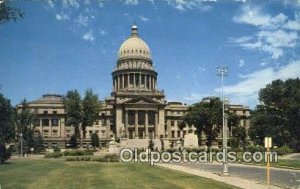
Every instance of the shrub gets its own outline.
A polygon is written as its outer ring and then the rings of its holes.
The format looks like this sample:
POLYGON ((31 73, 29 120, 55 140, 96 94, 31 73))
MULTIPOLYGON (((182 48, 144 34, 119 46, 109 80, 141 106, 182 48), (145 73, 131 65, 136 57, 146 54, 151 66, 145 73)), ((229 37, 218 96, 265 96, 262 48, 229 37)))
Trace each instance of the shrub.
POLYGON ((67 156, 66 161, 90 161, 107 162, 119 162, 119 156, 115 154, 107 154, 107 155, 100 157, 96 157, 84 156, 68 157, 67 156))
POLYGON ((247 151, 252 153, 257 152, 264 152, 265 150, 266 149, 262 146, 256 146, 250 145, 252 146, 246 146, 244 147, 244 151, 247 151))
POLYGON ((52 153, 46 153, 44 157, 47 158, 57 158, 62 157, 62 153, 60 152, 56 152, 52 153))
POLYGON ((1 144, 0 145, 0 164, 4 163, 5 161, 9 159, 11 155, 11 151, 10 149, 6 149, 5 145, 1 144))
POLYGON ((56 145, 53 149, 54 152, 60 152, 61 151, 59 147, 57 146, 56 145))
POLYGON ((288 154, 293 152, 293 150, 287 146, 285 146, 278 148, 270 150, 278 153, 276 154, 280 156, 288 154))
POLYGON ((192 147, 190 148, 186 148, 184 149, 188 152, 194 152, 198 153, 206 151, 206 149, 202 147, 192 147))
POLYGON ((64 156, 82 156, 89 155, 93 155, 93 151, 87 150, 69 150, 71 151, 66 151, 64 152, 64 156))
POLYGON ((119 162, 119 156, 116 154, 106 154, 104 157, 105 160, 107 160, 107 162, 119 162))

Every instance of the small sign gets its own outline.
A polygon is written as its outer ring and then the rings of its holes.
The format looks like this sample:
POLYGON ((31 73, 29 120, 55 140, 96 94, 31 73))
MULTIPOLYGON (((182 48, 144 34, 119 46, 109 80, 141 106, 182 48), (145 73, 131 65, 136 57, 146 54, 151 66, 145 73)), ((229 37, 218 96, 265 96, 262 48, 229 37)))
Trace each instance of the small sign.
POLYGON ((265 137, 264 140, 265 148, 271 148, 272 146, 272 138, 270 137, 265 137))

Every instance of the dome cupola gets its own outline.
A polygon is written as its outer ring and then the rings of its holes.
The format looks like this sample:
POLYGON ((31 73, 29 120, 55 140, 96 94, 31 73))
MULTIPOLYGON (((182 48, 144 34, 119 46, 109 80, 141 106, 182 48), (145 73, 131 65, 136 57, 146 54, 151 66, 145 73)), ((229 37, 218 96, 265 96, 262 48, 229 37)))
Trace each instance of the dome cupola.
POLYGON ((138 27, 134 24, 131 28, 131 35, 128 39, 124 41, 120 47, 118 54, 119 59, 130 58, 136 58, 147 59, 151 59, 151 54, 150 49, 146 43, 138 36, 138 27))

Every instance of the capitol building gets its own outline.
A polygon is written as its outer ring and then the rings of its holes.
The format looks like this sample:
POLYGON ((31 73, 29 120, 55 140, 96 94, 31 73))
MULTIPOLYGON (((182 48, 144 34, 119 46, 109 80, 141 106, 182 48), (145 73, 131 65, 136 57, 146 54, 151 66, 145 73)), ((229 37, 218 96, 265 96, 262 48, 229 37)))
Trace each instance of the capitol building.
MULTIPOLYGON (((108 147, 109 142, 114 141, 121 147, 131 147, 144 148, 148 147, 150 139, 153 141, 155 147, 161 148, 162 142, 165 148, 172 147, 176 144, 182 143, 185 137, 189 133, 196 133, 196 128, 183 122, 182 117, 187 113, 188 105, 180 102, 167 102, 165 95, 163 90, 158 89, 157 84, 158 73, 153 66, 151 50, 145 41, 139 35, 137 26, 133 25, 131 29, 131 34, 121 45, 119 49, 115 68, 112 72, 112 84, 113 88, 110 96, 101 102, 101 110, 97 121, 92 125, 86 128, 87 133, 86 137, 83 141, 84 146, 89 146, 91 142, 90 138, 93 133, 97 133, 102 147, 108 147)), ((44 140, 45 146, 49 148, 56 146, 66 149, 69 145, 69 139, 74 133, 74 128, 66 124, 66 114, 63 102, 63 96, 55 94, 45 94, 40 99, 29 102, 29 107, 33 110, 36 115, 37 119, 34 123, 35 129, 35 134, 41 134, 44 140)), ((248 128, 250 124, 250 108, 240 105, 227 104, 230 111, 241 117, 239 125, 248 128)), ((206 144, 206 137, 202 133, 201 144, 206 144)), ((21 104, 16 107, 21 108, 21 104)), ((209 101, 209 98, 204 99, 209 101)))

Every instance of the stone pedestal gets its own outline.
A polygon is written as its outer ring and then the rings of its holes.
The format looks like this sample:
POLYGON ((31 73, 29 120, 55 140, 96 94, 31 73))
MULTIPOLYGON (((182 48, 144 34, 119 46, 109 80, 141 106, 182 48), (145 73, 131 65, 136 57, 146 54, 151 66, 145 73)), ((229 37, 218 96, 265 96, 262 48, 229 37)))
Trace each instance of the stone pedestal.
POLYGON ((111 153, 118 153, 118 149, 117 144, 115 141, 111 141, 110 143, 109 141, 109 145, 108 152, 111 153))
POLYGON ((192 133, 189 133, 185 135, 184 140, 184 147, 198 147, 198 139, 197 135, 196 135, 192 133))

